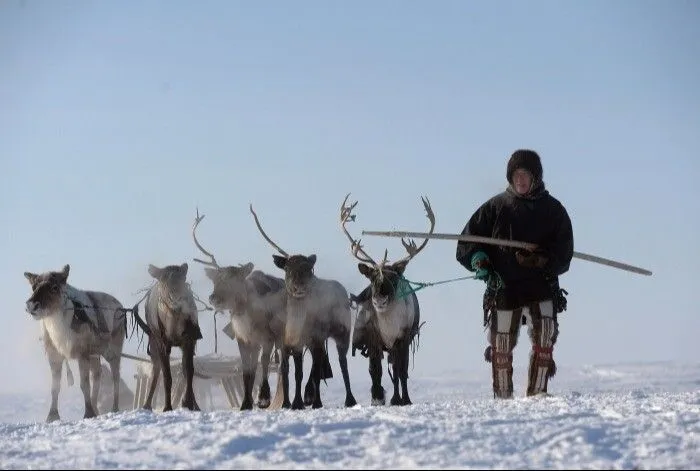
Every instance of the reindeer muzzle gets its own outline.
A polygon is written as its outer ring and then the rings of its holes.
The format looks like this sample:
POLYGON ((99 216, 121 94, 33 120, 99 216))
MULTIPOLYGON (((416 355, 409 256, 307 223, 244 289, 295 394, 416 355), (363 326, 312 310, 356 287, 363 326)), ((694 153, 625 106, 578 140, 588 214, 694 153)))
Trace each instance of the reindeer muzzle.
POLYGON ((39 310, 39 304, 35 301, 31 301, 31 300, 26 302, 25 307, 26 312, 32 316, 36 316, 38 315, 37 311, 39 310))

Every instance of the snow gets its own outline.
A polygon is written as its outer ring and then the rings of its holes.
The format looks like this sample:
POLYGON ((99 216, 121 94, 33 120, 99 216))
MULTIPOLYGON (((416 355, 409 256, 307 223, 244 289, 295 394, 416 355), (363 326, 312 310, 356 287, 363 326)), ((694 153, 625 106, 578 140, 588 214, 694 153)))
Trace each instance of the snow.
MULTIPOLYGON (((526 369, 516 367, 514 377, 516 391, 514 400, 494 400, 490 392, 490 365, 476 371, 456 370, 429 377, 412 375, 409 384, 413 406, 369 406, 369 376, 366 371, 352 373, 353 391, 360 405, 350 409, 343 408, 344 391, 339 374, 323 387, 324 409, 228 411, 222 401, 215 401, 216 409, 195 413, 180 408, 168 413, 132 410, 104 414, 94 419, 82 419, 82 400, 77 385, 67 389, 64 381, 59 405, 62 421, 44 424, 50 401, 50 391, 0 395, 0 462, 3 469, 51 468, 56 469, 196 469, 301 469, 400 469, 430 468, 461 469, 690 469, 700 467, 700 363, 651 363, 594 365, 571 367, 562 364, 550 384, 551 397, 524 398, 526 369)), ((389 380, 385 371, 383 384, 388 391, 389 380)), ((272 375, 273 394, 276 376, 272 375)))

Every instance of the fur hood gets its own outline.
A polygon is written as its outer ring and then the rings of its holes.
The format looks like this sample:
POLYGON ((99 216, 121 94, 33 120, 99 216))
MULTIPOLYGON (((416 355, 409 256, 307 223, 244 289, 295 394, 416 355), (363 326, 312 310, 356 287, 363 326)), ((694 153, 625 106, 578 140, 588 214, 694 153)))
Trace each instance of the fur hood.
POLYGON ((523 168, 529 171, 533 176, 534 181, 533 188, 543 181, 543 169, 539 155, 534 151, 526 149, 519 149, 512 154, 507 165, 507 179, 510 184, 512 184, 512 176, 516 169, 523 168))

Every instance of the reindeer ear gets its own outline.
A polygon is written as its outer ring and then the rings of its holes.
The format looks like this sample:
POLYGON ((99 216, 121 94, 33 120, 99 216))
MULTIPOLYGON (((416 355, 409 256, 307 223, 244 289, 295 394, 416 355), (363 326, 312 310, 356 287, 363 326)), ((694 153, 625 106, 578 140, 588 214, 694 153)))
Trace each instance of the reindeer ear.
POLYGON ((214 268, 205 267, 204 270, 207 277, 212 281, 216 281, 218 274, 218 270, 214 268))
POLYGON ((179 268, 181 272, 185 275, 187 275, 188 269, 188 263, 186 262, 182 264, 181 264, 179 268))
POLYGON ((372 278, 373 268, 370 266, 364 263, 358 263, 358 268, 360 273, 366 277, 370 279, 372 278))
POLYGON ((61 282, 63 283, 67 283, 68 276, 70 271, 70 267, 67 263, 63 268, 61 272, 59 273, 61 282))
POLYGON ((408 260, 404 261, 401 261, 396 263, 392 265, 393 270, 400 275, 404 275, 403 274, 409 262, 408 260))
POLYGON ((283 270, 284 270, 288 259, 286 257, 278 255, 273 255, 273 260, 275 265, 279 268, 283 270))
POLYGON ((249 262, 240 267, 240 272, 241 274, 244 278, 250 275, 251 272, 253 271, 254 265, 253 263, 249 262))
POLYGON ((307 258, 310 263, 311 263, 312 267, 314 266, 317 260, 317 258, 316 254, 312 254, 307 257, 307 258))
POLYGON ((34 284, 37 279, 39 275, 29 272, 24 272, 24 277, 29 281, 31 285, 35 285, 34 284))
POLYGON ((162 274, 162 269, 155 266, 149 263, 148 268, 148 272, 152 277, 159 280, 162 274))

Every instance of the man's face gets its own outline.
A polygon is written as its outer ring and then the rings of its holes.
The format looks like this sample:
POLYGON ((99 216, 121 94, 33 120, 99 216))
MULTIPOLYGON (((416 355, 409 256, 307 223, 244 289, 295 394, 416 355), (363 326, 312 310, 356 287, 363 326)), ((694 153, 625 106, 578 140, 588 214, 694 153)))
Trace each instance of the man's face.
POLYGON ((522 195, 526 195, 530 190, 532 185, 533 179, 532 174, 527 170, 522 168, 518 168, 513 172, 512 179, 512 183, 513 187, 518 194, 522 195))

